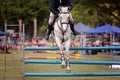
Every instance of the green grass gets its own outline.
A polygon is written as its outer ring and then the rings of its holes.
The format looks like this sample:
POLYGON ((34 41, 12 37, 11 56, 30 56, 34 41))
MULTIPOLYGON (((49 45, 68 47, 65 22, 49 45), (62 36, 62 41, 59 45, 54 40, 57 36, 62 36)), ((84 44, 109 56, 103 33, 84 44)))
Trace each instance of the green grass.
MULTIPOLYGON (((21 76, 23 74, 22 69, 22 61, 20 60, 21 56, 20 52, 16 51, 16 52, 13 53, 15 54, 7 54, 6 56, 7 60, 6 67, 7 65, 6 70, 6 74, 7 76, 14 75, 21 76)), ((26 64, 25 67, 25 71, 28 72, 57 72, 55 73, 60 72, 64 72, 65 70, 60 68, 62 67, 59 65, 52 64, 54 65, 48 64, 26 64)), ((120 80, 120 77, 113 77, 115 76, 109 77, 105 77, 101 76, 103 77, 26 77, 25 80, 120 80)), ((71 71, 74 72, 105 72, 120 71, 120 70, 107 69, 106 66, 107 65, 71 65, 70 68, 71 66, 71 71)), ((100 53, 96 55, 83 55, 81 59, 84 60, 110 60, 110 56, 108 54, 102 53, 100 53)), ((2 78, 4 74, 4 54, 1 53, 0 56, 0 80, 2 80, 2 78)), ((54 54, 50 54, 38 53, 34 53, 34 54, 30 51, 26 51, 25 54, 27 56, 60 56, 57 54, 58 55, 54 54)), ((4 80, 22 80, 22 78, 7 78, 4 80)), ((12 50, 11 52, 13 52, 12 50)))

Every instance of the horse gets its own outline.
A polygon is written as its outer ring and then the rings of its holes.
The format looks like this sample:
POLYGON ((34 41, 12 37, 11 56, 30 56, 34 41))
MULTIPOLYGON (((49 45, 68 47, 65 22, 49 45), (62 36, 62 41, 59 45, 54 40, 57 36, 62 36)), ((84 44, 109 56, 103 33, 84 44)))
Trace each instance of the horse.
POLYGON ((71 72, 70 68, 69 59, 69 51, 71 39, 70 38, 71 34, 70 23, 70 15, 69 8, 67 7, 59 7, 59 10, 60 12, 54 23, 53 28, 55 29, 53 31, 54 39, 56 43, 59 48, 61 55, 61 66, 64 70, 66 67, 66 73, 70 73, 71 72), (63 44, 64 42, 64 46, 63 44), (65 47, 65 51, 64 49, 65 47))

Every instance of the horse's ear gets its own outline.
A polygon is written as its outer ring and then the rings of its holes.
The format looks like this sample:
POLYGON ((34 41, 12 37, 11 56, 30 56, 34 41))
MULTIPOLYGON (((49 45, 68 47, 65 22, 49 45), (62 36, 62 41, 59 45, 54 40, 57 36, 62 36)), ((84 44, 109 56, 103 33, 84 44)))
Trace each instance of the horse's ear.
POLYGON ((69 10, 70 10, 68 6, 67 8, 69 10))
POLYGON ((58 10, 61 11, 61 7, 58 7, 58 10))
POLYGON ((69 6, 68 5, 68 10, 71 11, 71 7, 69 6))

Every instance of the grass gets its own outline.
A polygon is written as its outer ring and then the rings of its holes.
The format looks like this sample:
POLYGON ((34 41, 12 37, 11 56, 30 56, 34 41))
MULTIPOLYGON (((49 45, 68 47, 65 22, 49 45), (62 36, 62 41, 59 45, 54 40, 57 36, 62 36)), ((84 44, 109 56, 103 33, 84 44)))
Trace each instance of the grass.
MULTIPOLYGON (((23 69, 22 65, 22 61, 20 60, 21 56, 20 52, 19 51, 13 52, 15 51, 10 51, 13 53, 11 54, 7 54, 6 56, 7 60, 6 67, 7 65, 6 70, 6 75, 9 76, 14 75, 21 76, 23 74, 22 69, 23 69)), ((116 76, 108 77, 100 77, 96 76, 98 77, 26 77, 25 80, 120 80, 120 77, 119 76, 115 77, 116 76)), ((65 71, 63 68, 62 70, 60 65, 50 64, 26 64, 25 67, 25 71, 28 72, 57 72, 55 73, 59 72, 63 72, 65 71)), ((74 72, 105 72, 120 71, 120 70, 114 69, 115 70, 111 69, 107 69, 106 66, 107 65, 72 65, 70 66, 73 73, 74 72)), ((96 55, 83 55, 81 59, 84 60, 110 60, 110 56, 108 54, 104 53, 100 53, 96 55)), ((0 80, 2 80, 2 78, 4 74, 4 54, 1 53, 0 56, 0 80)), ((26 51, 25 54, 27 56, 60 56, 57 54, 58 55, 54 54, 50 54, 38 53, 33 53, 30 51, 26 51)), ((4 80, 22 80, 22 78, 7 78, 4 80)))

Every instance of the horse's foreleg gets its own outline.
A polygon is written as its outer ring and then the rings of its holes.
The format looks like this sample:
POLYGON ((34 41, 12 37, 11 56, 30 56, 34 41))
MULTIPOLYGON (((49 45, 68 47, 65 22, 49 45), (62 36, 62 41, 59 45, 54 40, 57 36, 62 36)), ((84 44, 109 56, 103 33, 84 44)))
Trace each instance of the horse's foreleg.
POLYGON ((71 40, 67 41, 65 45, 66 49, 66 72, 69 73, 71 72, 70 68, 69 59, 69 51, 70 45, 70 41, 71 40))
POLYGON ((66 68, 65 58, 63 48, 62 44, 60 47, 61 58, 61 62, 62 60, 61 66, 63 69, 66 68))
POLYGON ((63 47, 60 40, 56 38, 56 42, 60 50, 61 58, 61 66, 63 69, 66 68, 65 58, 63 50, 63 47))
POLYGON ((64 53, 65 52, 61 51, 61 62, 62 60, 61 66, 63 69, 66 68, 65 58, 64 53))

